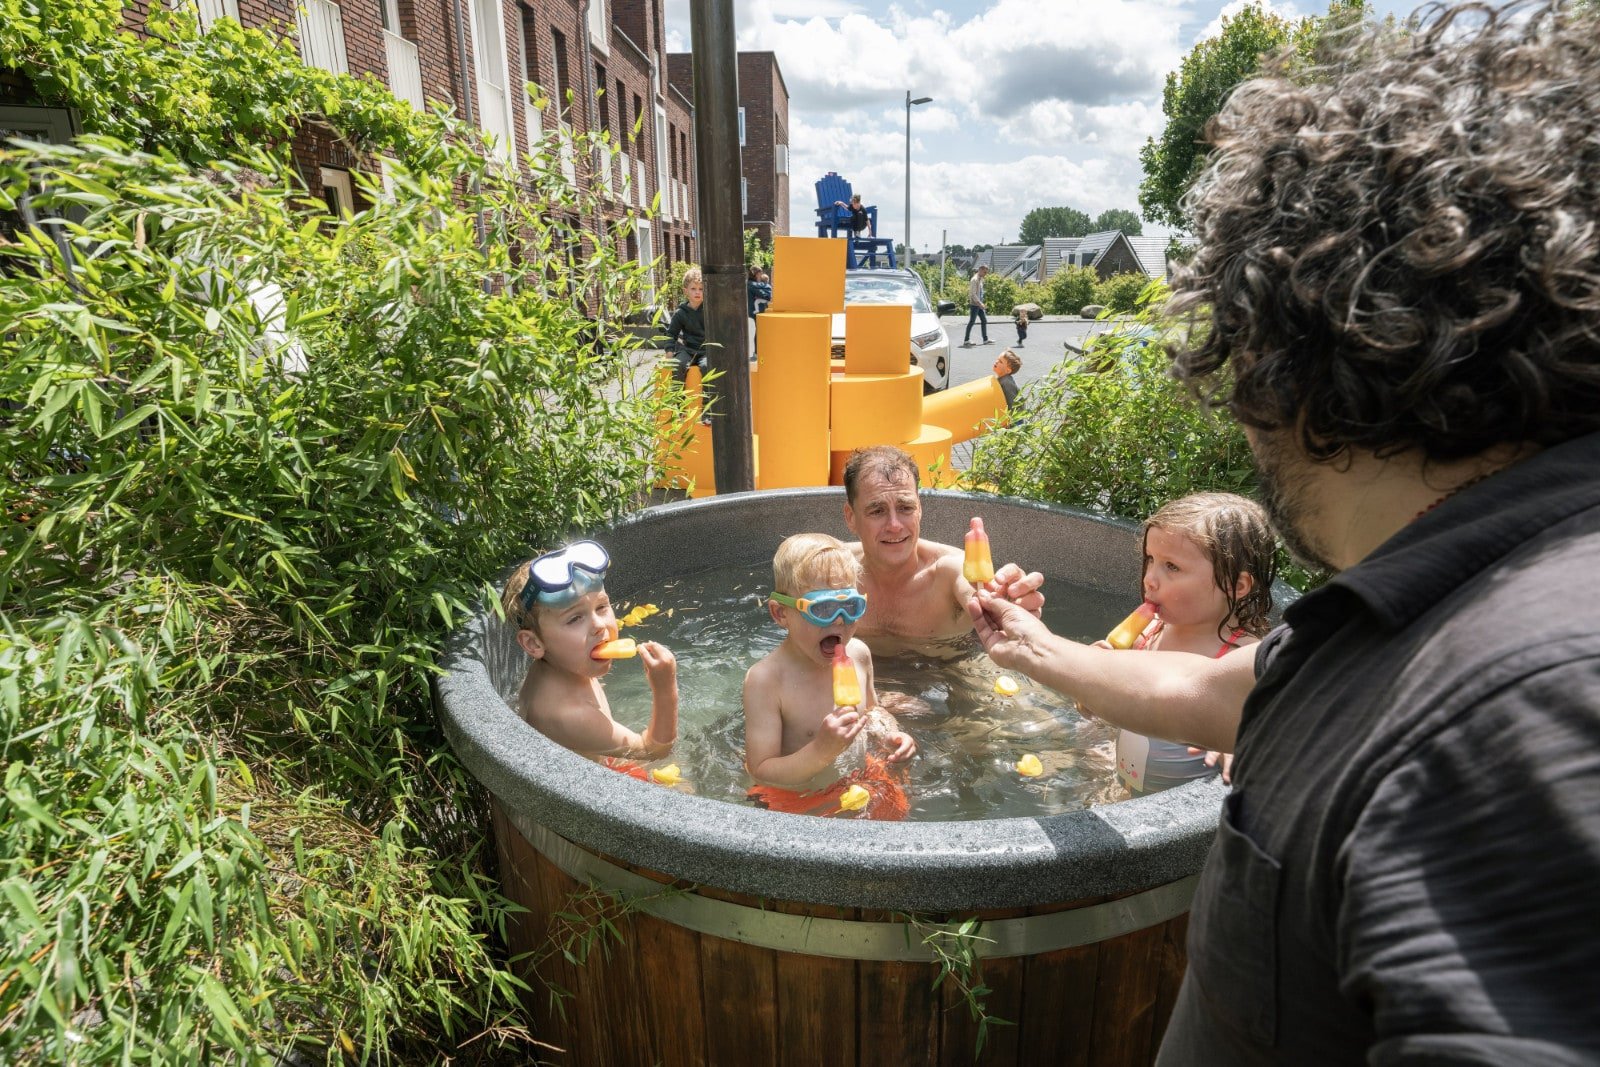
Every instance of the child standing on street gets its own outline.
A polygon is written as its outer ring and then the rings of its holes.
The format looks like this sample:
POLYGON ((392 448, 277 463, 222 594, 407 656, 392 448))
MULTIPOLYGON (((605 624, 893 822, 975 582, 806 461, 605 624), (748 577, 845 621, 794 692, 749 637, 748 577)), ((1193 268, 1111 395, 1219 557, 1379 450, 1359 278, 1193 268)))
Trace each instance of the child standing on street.
POLYGON ((1017 339, 1015 347, 1023 347, 1027 334, 1029 322, 1029 316, 1027 310, 1020 307, 1014 310, 1014 316, 1017 333, 1017 339))
POLYGON ((614 721, 600 680, 609 672, 613 661, 596 655, 617 636, 618 625, 602 581, 611 561, 603 546, 586 539, 554 552, 547 552, 518 567, 507 582, 501 599, 507 620, 517 628, 517 642, 531 659, 519 692, 517 710, 523 719, 554 742, 589 758, 619 757, 655 759, 668 754, 676 737, 678 710, 675 656, 661 644, 646 641, 636 647, 652 692, 651 720, 642 735, 614 721))
MULTIPOLYGON (((1144 522, 1142 595, 1155 609, 1155 617, 1136 642, 1133 649, 1187 652, 1217 658, 1240 646, 1255 643, 1267 632, 1275 570, 1275 540, 1262 507, 1243 497, 1227 493, 1201 493, 1170 501, 1144 522)), ((1117 776, 1134 793, 1153 792, 1212 774, 1217 756, 1181 743, 1159 740, 1122 729, 1117 740, 1117 776)))

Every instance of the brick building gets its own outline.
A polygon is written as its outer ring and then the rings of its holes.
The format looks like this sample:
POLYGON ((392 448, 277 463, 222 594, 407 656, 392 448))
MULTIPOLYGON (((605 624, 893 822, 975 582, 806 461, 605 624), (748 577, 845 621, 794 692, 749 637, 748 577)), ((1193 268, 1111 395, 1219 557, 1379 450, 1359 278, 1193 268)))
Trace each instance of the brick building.
MULTIPOLYGON (((769 247, 774 235, 789 235, 789 95, 774 52, 767 51, 738 53, 737 73, 742 175, 741 206, 745 229, 755 229, 769 247)), ((693 100, 692 57, 690 53, 673 53, 668 56, 669 81, 688 99, 693 100)))
MULTIPOLYGON (((657 217, 642 220, 628 242, 628 255, 643 261, 666 257, 656 281, 665 280, 665 265, 696 256, 692 107, 667 81, 662 0, 297 0, 194 0, 204 27, 225 16, 237 19, 246 27, 290 27, 304 62, 337 72, 373 76, 418 109, 440 100, 489 134, 508 161, 536 151, 558 153, 569 176, 603 185, 607 221, 621 219, 630 209, 642 214, 660 193, 657 217), (610 131, 616 147, 576 160, 571 137, 596 130, 610 131), (525 87, 530 82, 541 88, 549 104, 540 110, 525 87)), ((357 157, 326 128, 308 121, 294 141, 294 157, 309 191, 335 207, 359 207, 351 171, 381 168, 378 160, 357 157)), ((150 0, 130 0, 124 20, 133 32, 143 32, 150 0)))

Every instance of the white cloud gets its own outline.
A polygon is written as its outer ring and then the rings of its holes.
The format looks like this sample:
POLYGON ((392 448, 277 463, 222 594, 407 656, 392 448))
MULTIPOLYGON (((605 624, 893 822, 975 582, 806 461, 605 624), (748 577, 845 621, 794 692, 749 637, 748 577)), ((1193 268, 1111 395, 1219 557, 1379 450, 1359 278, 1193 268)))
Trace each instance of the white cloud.
POLYGON ((1297 21, 1304 16, 1293 2, 1277 3, 1272 0, 1229 0, 1216 15, 1195 37, 1194 44, 1219 36, 1222 31, 1222 23, 1224 19, 1231 19, 1248 6, 1257 6, 1270 15, 1275 15, 1287 21, 1297 21))

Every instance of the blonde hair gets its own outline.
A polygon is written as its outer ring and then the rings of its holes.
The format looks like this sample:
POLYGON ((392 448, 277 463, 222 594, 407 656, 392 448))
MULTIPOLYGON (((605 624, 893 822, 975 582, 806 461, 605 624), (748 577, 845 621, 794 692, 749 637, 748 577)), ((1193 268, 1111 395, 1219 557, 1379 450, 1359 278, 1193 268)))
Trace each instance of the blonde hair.
POLYGON ((530 568, 533 561, 539 558, 540 553, 521 563, 514 569, 508 578, 502 592, 501 603, 506 620, 519 630, 530 630, 538 635, 538 602, 525 609, 522 605, 522 594, 530 578, 530 568))
POLYGON ((786 538, 779 547, 773 560, 774 590, 792 597, 817 588, 840 588, 856 585, 859 578, 860 566, 853 553, 838 539, 822 533, 801 533, 786 538))
POLYGON ((998 359, 1006 365, 1010 373, 1015 373, 1021 369, 1022 363, 1021 358, 1011 349, 1007 348, 999 354, 998 359))
POLYGON ((691 267, 686 270, 682 280, 682 287, 686 290, 691 285, 704 285, 702 269, 698 267, 691 267))

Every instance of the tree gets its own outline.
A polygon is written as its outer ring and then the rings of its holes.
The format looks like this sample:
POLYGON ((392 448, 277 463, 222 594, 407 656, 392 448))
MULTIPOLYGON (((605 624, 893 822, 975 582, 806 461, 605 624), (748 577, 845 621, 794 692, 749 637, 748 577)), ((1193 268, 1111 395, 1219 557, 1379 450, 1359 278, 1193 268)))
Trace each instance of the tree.
POLYGON ((1023 219, 1019 230, 1018 239, 1019 244, 1029 245, 1041 243, 1045 237, 1067 237, 1082 236, 1093 231, 1093 224, 1087 213, 1068 207, 1047 207, 1032 209, 1023 219))
POLYGON ((1202 171, 1210 151, 1203 141, 1206 126, 1236 86, 1260 72, 1265 59, 1288 46, 1292 50, 1281 73, 1294 77, 1315 69, 1320 62, 1319 48, 1326 33, 1364 21, 1369 15, 1367 0, 1331 0, 1326 14, 1292 22, 1252 4, 1230 18, 1224 18, 1220 35, 1201 42, 1184 58, 1179 71, 1168 74, 1163 94, 1163 112, 1168 120, 1159 140, 1149 139, 1139 153, 1145 176, 1138 196, 1143 217, 1175 227, 1189 228, 1180 201, 1195 177, 1202 171))
POLYGON ((1117 208, 1104 211, 1094 220, 1092 232, 1118 230, 1128 236, 1142 236, 1142 220, 1137 214, 1129 210, 1117 208))
POLYGON ((1163 93, 1163 112, 1168 120, 1159 140, 1149 139, 1139 153, 1145 176, 1138 193, 1143 216, 1171 226, 1187 227, 1187 217, 1179 204, 1190 183, 1202 170, 1209 151, 1202 143, 1204 129, 1234 87, 1258 72, 1264 55, 1275 51, 1290 41, 1294 27, 1282 18, 1253 5, 1224 20, 1220 35, 1200 42, 1183 60, 1179 71, 1168 74, 1163 93))

